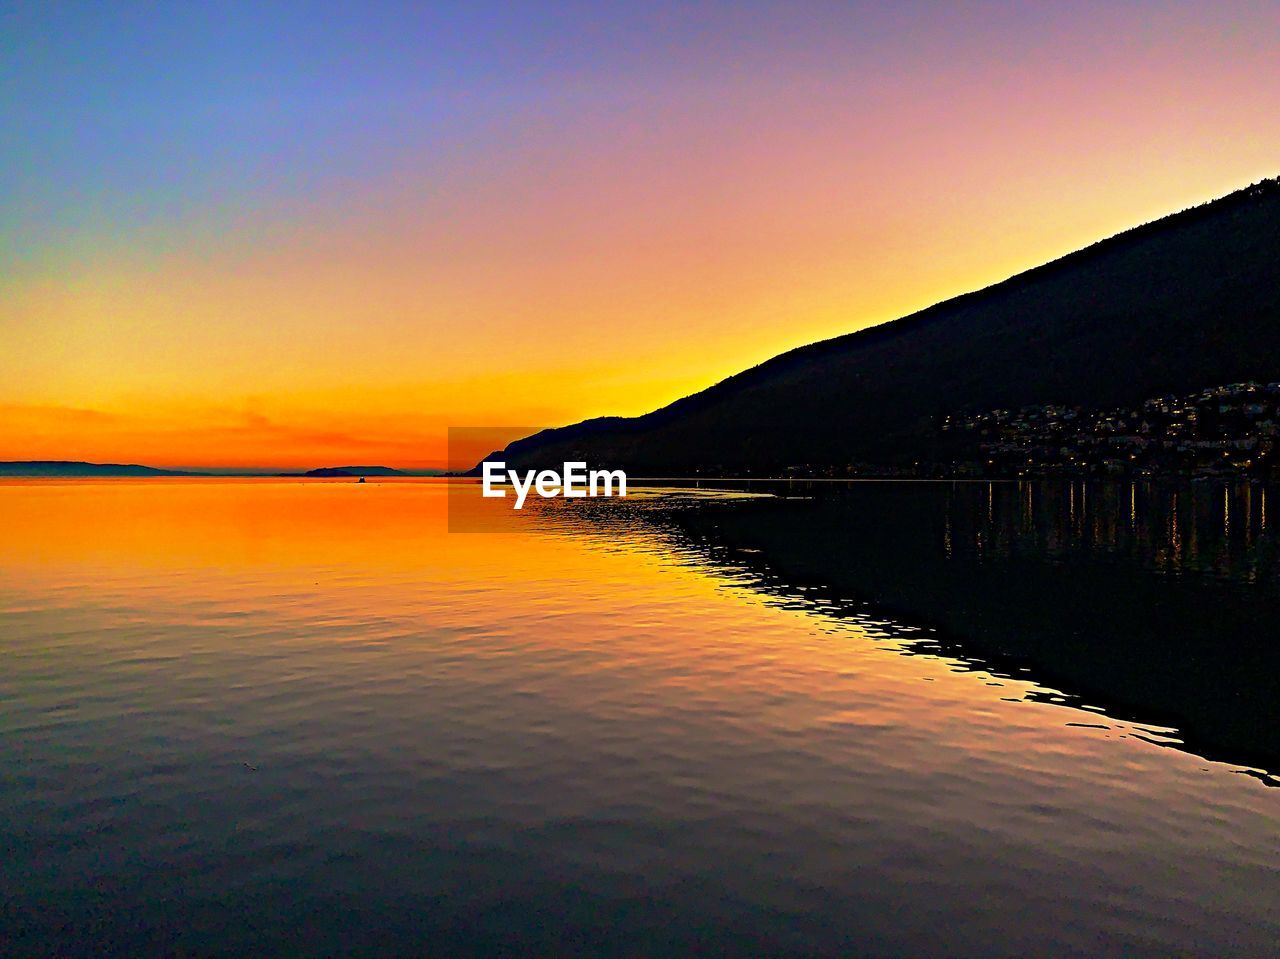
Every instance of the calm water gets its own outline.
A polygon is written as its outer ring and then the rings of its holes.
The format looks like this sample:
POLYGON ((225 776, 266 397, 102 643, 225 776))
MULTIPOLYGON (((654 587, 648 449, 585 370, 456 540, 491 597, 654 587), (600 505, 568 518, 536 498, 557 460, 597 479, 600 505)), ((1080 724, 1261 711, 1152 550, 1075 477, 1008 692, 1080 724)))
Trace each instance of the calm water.
POLYGON ((1268 503, 1261 489, 871 484, 803 500, 655 491, 621 501, 545 505, 500 519, 504 532, 449 533, 441 484, 158 481, 0 485, 0 952, 6 955, 575 956, 1271 956, 1280 937, 1280 767, 1276 739, 1277 591, 1268 503))

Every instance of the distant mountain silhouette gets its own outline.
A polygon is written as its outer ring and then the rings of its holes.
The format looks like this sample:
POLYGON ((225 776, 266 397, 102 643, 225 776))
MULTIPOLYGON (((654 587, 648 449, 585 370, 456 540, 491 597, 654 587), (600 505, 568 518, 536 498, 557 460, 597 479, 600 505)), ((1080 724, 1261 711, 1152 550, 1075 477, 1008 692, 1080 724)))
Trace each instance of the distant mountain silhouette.
POLYGON ((385 466, 341 466, 312 469, 301 473, 282 473, 281 476, 330 477, 389 476, 397 476, 410 475, 403 471, 385 466))
POLYGON ((302 477, 418 476, 438 475, 443 471, 435 470, 407 471, 384 466, 348 466, 320 468, 304 472, 272 474, 260 469, 243 471, 220 469, 215 472, 181 471, 134 464, 100 464, 76 461, 0 461, 0 477, 82 477, 105 476, 254 476, 268 475, 302 477))
POLYGON ((893 322, 793 350, 658 410, 635 418, 604 417, 545 431, 512 443, 496 457, 525 468, 582 459, 596 466, 622 467, 639 475, 762 472, 853 463, 898 464, 946 458, 949 452, 937 425, 943 416, 961 411, 1050 403, 1104 407, 1236 381, 1280 379, 1280 179, 1269 179, 1203 205, 1148 223, 979 291, 960 296, 893 322))
POLYGON ((0 463, 0 476, 49 477, 137 476, 196 476, 205 474, 156 468, 134 464, 100 464, 76 461, 9 461, 0 463))

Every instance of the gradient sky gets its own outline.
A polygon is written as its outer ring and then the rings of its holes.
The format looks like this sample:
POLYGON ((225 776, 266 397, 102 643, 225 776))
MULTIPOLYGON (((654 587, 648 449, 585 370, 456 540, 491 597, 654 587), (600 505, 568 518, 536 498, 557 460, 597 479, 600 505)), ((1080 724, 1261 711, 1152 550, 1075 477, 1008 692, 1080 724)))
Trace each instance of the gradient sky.
POLYGON ((191 465, 441 464, 447 426, 565 423, 591 415, 646 411, 793 346, 871 325, 991 282, 1130 226, 1280 172, 1280 3, 360 3, 6 3, 0 14, 0 459, 81 459, 191 465))

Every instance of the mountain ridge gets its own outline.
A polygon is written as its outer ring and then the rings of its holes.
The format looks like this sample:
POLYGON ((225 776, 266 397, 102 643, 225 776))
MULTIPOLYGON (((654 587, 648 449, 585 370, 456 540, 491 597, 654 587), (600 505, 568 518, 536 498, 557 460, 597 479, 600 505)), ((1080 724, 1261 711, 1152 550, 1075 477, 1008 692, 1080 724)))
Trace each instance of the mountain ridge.
POLYGON ((336 478, 370 476, 383 477, 412 475, 402 470, 384 466, 340 466, 316 468, 300 472, 290 472, 277 474, 281 476, 293 477, 336 478))
POLYGON ((83 461, 51 460, 36 460, 32 461, 0 461, 0 476, 27 477, 90 476, 194 476, 209 475, 198 472, 166 469, 134 464, 94 463, 83 461))
POLYGON ((979 290, 959 295, 893 321, 795 348, 640 417, 599 417, 535 434, 509 444, 500 455, 517 466, 547 465, 568 458, 635 470, 752 470, 857 461, 896 463, 944 455, 932 424, 956 410, 1034 402, 1120 403, 1217 382, 1280 377, 1280 178, 1272 178, 1124 231, 979 290))
POLYGON ((266 469, 231 469, 183 470, 154 467, 137 464, 101 463, 67 460, 29 460, 25 461, 0 461, 0 477, 31 477, 164 476, 226 477, 239 476, 323 477, 352 477, 365 476, 380 477, 436 475, 443 471, 435 470, 412 471, 383 466, 358 466, 324 467, 298 472, 279 472, 266 469))

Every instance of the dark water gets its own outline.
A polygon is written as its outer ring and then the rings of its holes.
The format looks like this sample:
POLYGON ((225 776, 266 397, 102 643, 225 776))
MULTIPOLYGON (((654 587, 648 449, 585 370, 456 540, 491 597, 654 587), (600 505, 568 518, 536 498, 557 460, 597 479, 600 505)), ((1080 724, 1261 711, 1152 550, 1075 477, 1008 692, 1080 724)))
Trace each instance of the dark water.
POLYGON ((756 576, 756 588, 801 605, 821 603, 835 616, 885 615, 921 626, 920 651, 945 651, 979 667, 1032 676, 1079 701, 1106 707, 1110 714, 1176 727, 1183 745, 1201 754, 1274 772, 1280 769, 1280 529, 1275 524, 1276 493, 1264 486, 1245 484, 1079 482, 794 484, 771 487, 781 497, 671 514, 680 529, 710 557, 756 576))
POLYGON ((1275 612, 1280 611, 1269 495, 1260 488, 869 484, 795 500, 656 490, 620 502, 542 503, 482 534, 448 533, 445 490, 431 483, 163 482, 11 484, 0 487, 0 947, 2 955, 574 956, 1273 956, 1280 932, 1280 809, 1275 612))

